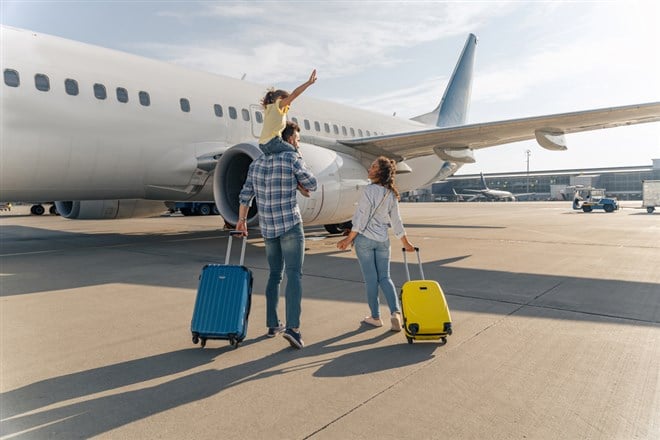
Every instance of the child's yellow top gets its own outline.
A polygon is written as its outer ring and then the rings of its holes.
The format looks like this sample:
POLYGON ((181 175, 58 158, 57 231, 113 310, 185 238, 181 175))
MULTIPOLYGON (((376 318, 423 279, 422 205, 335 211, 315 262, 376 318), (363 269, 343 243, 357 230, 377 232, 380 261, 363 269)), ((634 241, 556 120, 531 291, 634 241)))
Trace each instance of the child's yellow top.
POLYGON ((265 144, 276 136, 281 136, 281 133, 286 125, 286 115, 290 106, 286 106, 282 109, 280 109, 280 104, 281 98, 278 98, 274 103, 266 105, 263 128, 259 140, 259 144, 265 144))

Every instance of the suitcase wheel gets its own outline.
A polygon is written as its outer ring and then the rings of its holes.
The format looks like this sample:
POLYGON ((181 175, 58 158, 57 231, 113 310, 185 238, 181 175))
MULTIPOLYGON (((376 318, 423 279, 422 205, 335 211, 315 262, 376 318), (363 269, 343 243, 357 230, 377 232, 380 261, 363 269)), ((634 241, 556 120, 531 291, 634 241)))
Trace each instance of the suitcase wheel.
POLYGON ((197 334, 193 334, 192 339, 193 344, 197 344, 199 342, 199 338, 197 334))
POLYGON ((238 344, 242 341, 232 336, 229 337, 229 342, 234 348, 238 348, 238 344))
POLYGON ((204 348, 206 344, 207 338, 201 338, 201 348, 204 348))
POLYGON ((406 337, 409 344, 413 344, 413 338, 406 336, 408 337, 406 337))
POLYGON ((441 342, 442 340, 443 345, 447 343, 447 338, 445 337, 441 337, 441 342))

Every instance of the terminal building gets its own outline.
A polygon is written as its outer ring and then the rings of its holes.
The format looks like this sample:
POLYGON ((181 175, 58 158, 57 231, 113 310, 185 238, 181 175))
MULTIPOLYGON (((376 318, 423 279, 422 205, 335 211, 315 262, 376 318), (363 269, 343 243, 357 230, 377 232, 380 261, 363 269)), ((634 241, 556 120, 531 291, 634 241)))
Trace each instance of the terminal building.
MULTIPOLYGON (((641 200, 642 180, 660 180, 660 159, 653 159, 651 165, 607 168, 557 170, 526 172, 497 173, 483 174, 489 188, 508 191, 514 194, 529 193, 534 193, 517 199, 523 200, 571 200, 573 195, 573 187, 579 185, 605 189, 606 195, 623 200, 641 200)), ((482 189, 481 180, 478 174, 451 176, 445 181, 435 183, 430 187, 402 194, 402 201, 456 201, 454 191, 459 194, 464 193, 466 189, 482 189)))

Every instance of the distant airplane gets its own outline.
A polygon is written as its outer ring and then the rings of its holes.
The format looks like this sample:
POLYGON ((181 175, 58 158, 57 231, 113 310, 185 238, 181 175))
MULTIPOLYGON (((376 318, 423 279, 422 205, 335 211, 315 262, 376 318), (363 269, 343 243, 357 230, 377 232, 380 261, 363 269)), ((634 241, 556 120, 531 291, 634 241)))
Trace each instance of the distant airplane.
MULTIPOLYGON (((152 215, 164 211, 163 201, 214 201, 223 218, 234 225, 238 216, 238 195, 251 162, 261 154, 257 144, 264 118, 259 102, 268 86, 193 70, 129 54, 20 29, 0 26, 2 46, 0 53, 3 76, 1 103, 0 201, 54 200, 59 214, 70 219, 115 218, 152 215)), ((402 192, 416 189, 453 175, 464 163, 475 163, 474 150, 535 138, 542 147, 552 150, 566 150, 565 134, 660 120, 660 102, 466 125, 477 37, 470 33, 439 105, 432 111, 409 120, 350 107, 304 95, 297 99, 288 116, 301 126, 301 153, 319 181, 319 189, 308 198, 298 198, 304 224, 336 227, 350 220, 362 189, 368 184, 367 169, 376 156, 383 155, 398 161, 397 185, 402 192)), ((256 225, 259 215, 254 206, 249 213, 248 225, 256 225)))
POLYGON ((495 189, 490 189, 487 185, 482 171, 480 174, 480 178, 482 185, 482 189, 465 189, 466 192, 479 193, 472 198, 471 198, 466 201, 471 201, 479 197, 483 197, 489 200, 502 201, 515 201, 517 196, 519 197, 532 195, 536 193, 522 193, 514 194, 508 191, 495 189))

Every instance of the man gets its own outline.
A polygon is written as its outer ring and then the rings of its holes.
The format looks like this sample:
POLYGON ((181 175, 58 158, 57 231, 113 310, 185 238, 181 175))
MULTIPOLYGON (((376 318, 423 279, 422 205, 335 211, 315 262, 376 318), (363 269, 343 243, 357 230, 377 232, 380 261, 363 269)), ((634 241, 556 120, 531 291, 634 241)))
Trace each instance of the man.
MULTIPOLYGON (((270 271, 269 278, 266 289, 266 323, 268 328, 267 337, 273 337, 282 332, 292 347, 300 349, 305 346, 299 329, 300 325, 302 290, 301 282, 305 240, 302 225, 302 219, 296 199, 296 191, 299 186, 306 192, 315 191, 317 187, 317 180, 307 168, 298 151, 283 151, 277 153, 261 155, 250 165, 246 181, 239 196, 239 218, 236 227, 244 236, 248 235, 246 222, 248 210, 253 198, 256 198, 261 232, 264 239, 266 253, 270 271), (277 312, 280 286, 284 270, 288 279, 285 288, 286 308, 286 327, 279 321, 277 312)), ((300 128, 294 122, 288 122, 282 134, 294 147, 298 146, 300 128)))

